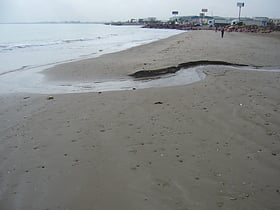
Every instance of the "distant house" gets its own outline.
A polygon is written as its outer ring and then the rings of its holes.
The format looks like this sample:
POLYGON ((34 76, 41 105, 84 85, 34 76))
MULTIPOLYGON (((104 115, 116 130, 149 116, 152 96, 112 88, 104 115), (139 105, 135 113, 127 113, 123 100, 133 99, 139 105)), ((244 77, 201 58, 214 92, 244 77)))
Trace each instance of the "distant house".
MULTIPOLYGON (((268 25, 269 19, 265 17, 256 17, 254 18, 242 18, 240 21, 243 25, 249 25, 264 26, 264 27, 268 25)), ((233 21, 232 19, 231 25, 235 25, 239 24, 239 21, 238 19, 234 19, 233 21)))
POLYGON ((179 23, 177 24, 192 25, 200 25, 207 24, 207 23, 209 19, 212 19, 212 17, 208 16, 202 16, 204 17, 198 16, 174 16, 169 19, 170 22, 179 23))
POLYGON ((214 17, 213 18, 208 20, 208 26, 211 27, 215 26, 215 27, 230 25, 232 20, 232 18, 215 17, 214 17))
POLYGON ((271 19, 272 23, 276 26, 280 26, 280 19, 271 19))
POLYGON ((147 17, 149 18, 144 18, 143 21, 145 23, 155 23, 159 21, 155 18, 157 17, 147 17))

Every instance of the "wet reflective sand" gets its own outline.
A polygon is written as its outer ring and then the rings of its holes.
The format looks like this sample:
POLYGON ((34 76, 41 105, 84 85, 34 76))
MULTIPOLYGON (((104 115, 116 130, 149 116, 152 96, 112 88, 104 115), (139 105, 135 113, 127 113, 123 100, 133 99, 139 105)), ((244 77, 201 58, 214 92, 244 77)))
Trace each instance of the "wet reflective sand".
POLYGON ((113 91, 130 90, 152 88, 166 87, 187 85, 205 79, 207 75, 204 72, 209 69, 209 70, 214 69, 233 70, 256 71, 280 72, 280 68, 276 67, 252 67, 248 66, 244 67, 236 66, 226 66, 205 65, 189 68, 183 68, 174 73, 156 76, 141 78, 134 78, 129 76, 121 78, 99 80, 88 82, 82 82, 64 81, 58 82, 46 81, 40 71, 41 70, 31 71, 24 71, 19 74, 18 73, 12 73, 0 76, 1 85, 0 83, 1 93, 18 93, 22 92, 31 93, 50 94, 73 93, 98 92, 113 91))

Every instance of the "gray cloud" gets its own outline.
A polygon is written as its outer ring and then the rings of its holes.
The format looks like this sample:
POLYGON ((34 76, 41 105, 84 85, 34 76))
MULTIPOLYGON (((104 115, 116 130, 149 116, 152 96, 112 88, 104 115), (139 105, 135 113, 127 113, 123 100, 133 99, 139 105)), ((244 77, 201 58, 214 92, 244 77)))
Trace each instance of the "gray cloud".
MULTIPOLYGON (((11 21, 49 21, 70 20, 93 21, 127 20, 131 18, 152 17, 156 17, 160 19, 168 19, 171 15, 171 10, 178 10, 180 15, 198 15, 202 8, 206 8, 209 10, 208 15, 230 16, 233 17, 237 16, 238 10, 236 6, 237 0, 169 0, 101 0, 0 0, 0 22, 11 21)), ((279 17, 280 0, 244 0, 245 6, 242 10, 242 16, 260 16, 279 17)))

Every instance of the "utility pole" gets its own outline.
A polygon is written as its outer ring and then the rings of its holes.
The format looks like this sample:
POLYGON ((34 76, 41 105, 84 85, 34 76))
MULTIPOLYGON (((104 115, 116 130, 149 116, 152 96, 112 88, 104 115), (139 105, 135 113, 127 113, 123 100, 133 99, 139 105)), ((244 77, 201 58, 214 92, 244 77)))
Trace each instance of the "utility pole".
POLYGON ((206 13, 208 12, 208 9, 203 9, 201 10, 202 14, 201 12, 200 15, 202 18, 202 22, 201 20, 202 24, 203 26, 203 23, 207 22, 205 20, 206 13))
POLYGON ((172 11, 172 14, 175 18, 174 22, 177 23, 178 19, 177 21, 177 15, 180 13, 177 11, 172 11))
POLYGON ((241 10, 242 6, 243 8, 245 4, 243 2, 241 3, 242 2, 237 2, 237 7, 239 7, 239 17, 238 15, 239 23, 240 23, 241 10))

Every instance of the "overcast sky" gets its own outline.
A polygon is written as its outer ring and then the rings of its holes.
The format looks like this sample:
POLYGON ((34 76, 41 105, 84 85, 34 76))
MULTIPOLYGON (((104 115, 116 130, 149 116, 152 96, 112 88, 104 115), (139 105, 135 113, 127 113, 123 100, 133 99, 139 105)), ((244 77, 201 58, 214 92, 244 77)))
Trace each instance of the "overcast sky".
MULTIPOLYGON (((170 17, 173 10, 179 11, 179 15, 198 15, 202 8, 207 8, 209 12, 206 15, 211 15, 233 17, 238 17, 238 9, 236 5, 238 0, 0 0, 0 22, 35 21, 67 21, 71 20, 90 21, 102 21, 125 20, 135 18, 156 17, 162 20, 166 20, 170 17)), ((242 10, 241 15, 246 17, 265 16, 273 18, 280 18, 280 0, 243 0, 245 6, 242 10)))

